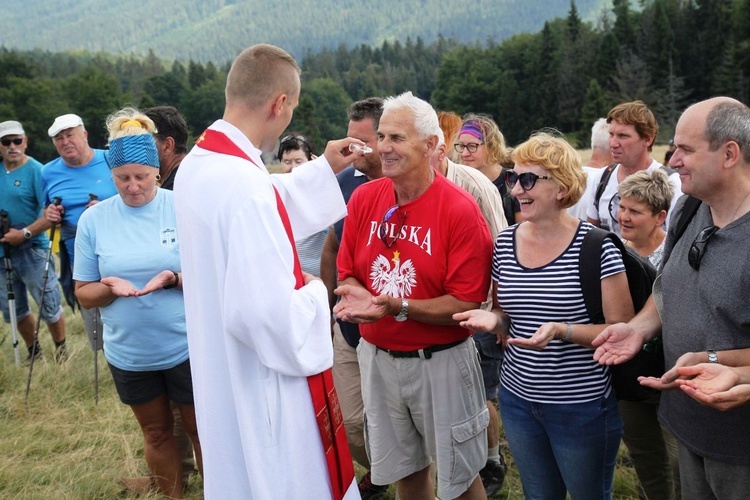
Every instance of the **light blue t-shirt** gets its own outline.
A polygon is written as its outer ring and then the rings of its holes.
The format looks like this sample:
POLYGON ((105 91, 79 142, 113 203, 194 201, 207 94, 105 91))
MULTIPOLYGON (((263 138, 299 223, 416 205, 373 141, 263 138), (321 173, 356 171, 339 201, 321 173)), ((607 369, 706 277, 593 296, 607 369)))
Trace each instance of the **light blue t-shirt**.
MULTIPOLYGON (((115 276, 128 281, 139 290, 160 271, 169 270, 176 272, 180 271, 179 246, 171 191, 158 189, 154 200, 141 207, 128 207, 118 195, 95 205, 84 212, 79 221, 75 249, 76 258, 73 277, 77 281, 93 282, 105 277, 115 276)), ((110 363, 120 369, 134 371, 161 370, 171 368, 185 361, 188 355, 183 293, 176 289, 161 289, 141 297, 118 297, 110 305, 100 308, 104 329, 103 336, 105 356, 110 363)))
MULTIPOLYGON (((41 216, 44 201, 41 174, 42 164, 33 158, 29 157, 25 164, 0 176, 0 209, 8 213, 10 228, 21 229, 28 226, 41 216)), ((31 245, 35 247, 47 247, 49 242, 46 231, 31 238, 31 245)), ((0 245, 0 257, 4 257, 3 245, 0 245)))
POLYGON ((62 240, 74 238, 79 219, 90 201, 89 194, 95 194, 100 201, 107 199, 117 194, 106 158, 106 152, 102 150, 94 150, 94 155, 91 161, 85 165, 77 167, 68 167, 60 157, 46 164, 42 169, 42 176, 44 188, 45 206, 52 202, 55 197, 60 197, 65 210, 63 220, 60 228, 62 240))

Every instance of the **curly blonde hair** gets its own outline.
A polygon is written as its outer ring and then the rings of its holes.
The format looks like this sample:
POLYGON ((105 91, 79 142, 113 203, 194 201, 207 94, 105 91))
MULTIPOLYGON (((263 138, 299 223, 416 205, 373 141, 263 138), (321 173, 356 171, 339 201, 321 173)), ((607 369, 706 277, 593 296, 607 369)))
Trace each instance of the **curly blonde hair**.
POLYGON ((147 134, 153 134, 157 132, 156 126, 151 119, 138 109, 131 107, 126 107, 108 116, 106 120, 106 125, 109 135, 108 141, 127 136, 147 134))
POLYGON ((510 155, 515 164, 532 165, 537 165, 547 170, 555 183, 565 188, 567 192, 560 201, 561 208, 568 208, 576 204, 584 193, 586 186, 586 175, 581 165, 581 158, 574 148, 564 139, 546 132, 539 132, 534 134, 525 142, 515 148, 510 155))

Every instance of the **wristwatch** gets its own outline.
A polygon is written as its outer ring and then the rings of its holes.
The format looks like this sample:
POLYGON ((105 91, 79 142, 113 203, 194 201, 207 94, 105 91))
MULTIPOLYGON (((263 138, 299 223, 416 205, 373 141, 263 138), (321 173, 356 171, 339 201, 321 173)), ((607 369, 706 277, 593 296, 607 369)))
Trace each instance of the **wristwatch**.
POLYGON ((24 227, 22 230, 24 237, 26 240, 30 240, 33 236, 33 235, 29 229, 27 228, 29 227, 24 227))
POLYGON ((718 363, 718 357, 716 351, 713 349, 708 349, 707 351, 708 355, 708 359, 709 363, 718 363))
POLYGON ((395 321, 401 322, 406 321, 408 316, 408 303, 407 299, 403 298, 401 298, 401 308, 399 312, 395 317, 395 321))

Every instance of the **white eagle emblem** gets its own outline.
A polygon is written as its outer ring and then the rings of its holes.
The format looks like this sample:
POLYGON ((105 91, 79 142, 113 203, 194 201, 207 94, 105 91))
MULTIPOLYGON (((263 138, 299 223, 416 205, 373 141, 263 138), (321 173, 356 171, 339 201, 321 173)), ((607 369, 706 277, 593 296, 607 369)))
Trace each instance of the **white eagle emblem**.
POLYGON ((372 288, 379 294, 386 294, 395 297, 407 297, 411 295, 412 288, 416 287, 417 282, 416 277, 416 270, 410 258, 401 264, 399 251, 394 251, 392 261, 394 265, 392 269, 387 258, 382 255, 378 255, 373 262, 371 266, 370 276, 372 288))

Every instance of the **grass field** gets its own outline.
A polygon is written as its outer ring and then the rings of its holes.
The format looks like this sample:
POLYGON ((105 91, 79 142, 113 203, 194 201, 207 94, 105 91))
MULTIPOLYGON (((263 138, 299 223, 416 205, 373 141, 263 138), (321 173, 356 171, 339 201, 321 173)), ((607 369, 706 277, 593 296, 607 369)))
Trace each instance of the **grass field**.
MULTIPOLYGON (((143 475, 147 473, 140 430, 129 408, 119 402, 109 372, 101 354, 99 358, 99 405, 94 404, 94 359, 85 337, 79 315, 67 314, 69 361, 58 366, 52 361, 53 343, 44 325, 39 332, 44 356, 35 363, 28 405, 23 402, 29 367, 15 368, 10 328, 3 324, 0 336, 0 499, 90 499, 137 498, 124 493, 116 482, 122 476, 143 475)), ((615 481, 615 498, 637 499, 637 489, 634 469, 625 465, 618 465, 615 481)), ((493 498, 500 499, 518 499, 523 498, 521 484, 510 457, 506 452, 510 470, 503 489, 493 498)), ((191 479, 187 495, 189 499, 202 499, 202 480, 195 474, 191 479)), ((392 487, 387 498, 395 498, 392 487)), ((145 498, 159 498, 155 493, 145 498)))
MULTIPOLYGON (((89 499, 136 498, 123 493, 117 482, 119 477, 147 474, 140 430, 129 408, 119 402, 103 356, 99 356, 99 405, 94 404, 94 357, 86 342, 80 316, 73 316, 66 308, 70 359, 60 367, 52 361, 53 345, 46 327, 42 326, 39 337, 45 356, 36 362, 28 404, 23 403, 28 371, 28 367, 17 368, 14 364, 10 327, 4 324, 0 328, 0 499, 89 499)), ((638 499, 635 471, 621 460, 615 476, 615 499, 638 499)), ((494 498, 519 499, 523 497, 521 485, 510 456, 506 453, 510 471, 503 488, 494 498)), ((202 480, 196 475, 191 480, 186 497, 192 499, 202 498, 202 480)), ((653 157, 662 160, 666 146, 654 148, 653 157)), ((590 151, 580 150, 582 160, 587 161, 590 151)), ((25 348, 21 347, 22 360, 26 354, 25 348)), ((393 487, 387 498, 394 498, 393 487)), ((145 498, 159 498, 155 493, 145 498)))

